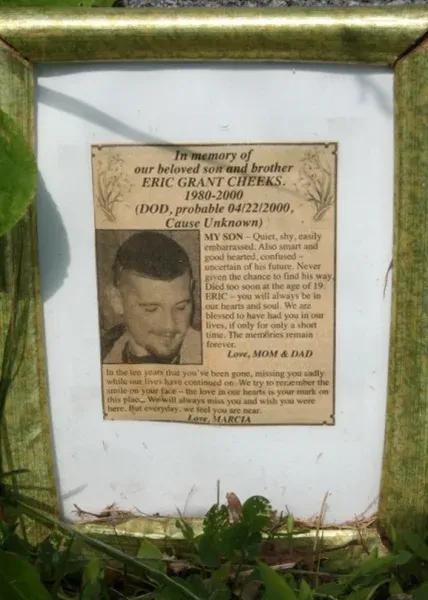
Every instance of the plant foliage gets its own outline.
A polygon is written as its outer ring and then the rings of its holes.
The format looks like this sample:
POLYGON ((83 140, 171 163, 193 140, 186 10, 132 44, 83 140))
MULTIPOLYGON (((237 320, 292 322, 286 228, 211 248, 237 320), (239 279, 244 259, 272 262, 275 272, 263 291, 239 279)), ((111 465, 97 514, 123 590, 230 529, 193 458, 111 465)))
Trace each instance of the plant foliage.
POLYGON ((316 564, 313 554, 295 550, 299 547, 299 532, 291 515, 276 517, 267 499, 255 495, 243 504, 238 514, 232 513, 227 505, 215 505, 206 513, 201 534, 197 535, 189 522, 180 515, 177 524, 186 541, 181 554, 161 548, 150 540, 143 539, 135 558, 66 525, 21 501, 5 497, 3 501, 14 506, 15 510, 50 526, 53 532, 39 547, 32 547, 17 535, 16 525, 0 521, 0 600, 189 600, 387 600, 394 594, 409 594, 408 599, 423 600, 428 599, 428 550, 427 537, 413 532, 405 532, 395 540, 390 553, 382 556, 376 548, 349 573, 335 574, 330 572, 328 559, 325 555, 316 564), (285 552, 289 552, 293 560, 283 564, 285 552), (277 556, 271 553, 272 548, 276 549, 277 556))
POLYGON ((15 123, 7 114, 0 110, 0 237, 9 231, 24 215, 35 196, 37 187, 37 168, 34 156, 23 135, 15 123))

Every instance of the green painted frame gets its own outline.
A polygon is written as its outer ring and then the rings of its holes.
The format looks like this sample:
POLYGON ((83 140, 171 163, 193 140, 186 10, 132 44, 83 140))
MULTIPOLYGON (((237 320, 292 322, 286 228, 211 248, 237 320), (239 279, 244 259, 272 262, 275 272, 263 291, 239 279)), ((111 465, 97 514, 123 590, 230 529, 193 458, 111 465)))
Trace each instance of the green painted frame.
MULTIPOLYGON (((387 534, 398 527, 426 527, 428 519, 428 171, 424 169, 428 148, 428 45, 424 39, 428 30, 428 6, 407 7, 328 9, 171 9, 163 10, 79 9, 73 10, 23 9, 2 9, 0 16, 0 107, 15 119, 30 142, 34 141, 34 63, 143 60, 240 60, 351 63, 389 66, 395 70, 395 208, 392 306, 387 421, 379 516, 380 525, 387 534)), ((35 210, 34 206, 10 234, 2 240, 6 274, 0 294, 0 344, 4 342, 10 318, 10 308, 18 262, 23 276, 17 307, 26 305, 26 346, 8 398, 2 452, 6 470, 26 467, 30 472, 17 478, 14 484, 21 495, 30 496, 33 504, 54 515, 59 514, 50 434, 38 268, 35 210)), ((126 539, 132 543, 141 536, 179 538, 173 519, 139 518, 115 525, 115 529, 101 524, 87 525, 83 528, 91 534, 126 539)), ((334 546, 352 538, 353 530, 337 530, 327 534, 334 546)), ((28 535, 37 537, 37 526, 27 520, 28 535)))

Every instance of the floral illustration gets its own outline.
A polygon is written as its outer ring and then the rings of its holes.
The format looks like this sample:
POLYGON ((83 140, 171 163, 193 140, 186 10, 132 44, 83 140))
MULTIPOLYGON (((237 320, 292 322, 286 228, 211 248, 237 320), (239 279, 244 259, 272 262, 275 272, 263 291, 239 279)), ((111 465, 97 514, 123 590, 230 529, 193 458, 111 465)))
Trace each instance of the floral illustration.
POLYGON ((314 221, 320 221, 333 204, 335 194, 333 176, 332 170, 328 160, 329 154, 316 150, 312 150, 305 153, 299 172, 299 179, 296 186, 297 190, 304 196, 306 200, 314 204, 316 211, 314 217, 314 221))
POLYGON ((130 184, 124 172, 124 160, 116 155, 112 155, 108 160, 107 164, 98 163, 97 186, 97 202, 106 217, 110 221, 116 221, 115 209, 117 204, 123 200, 124 194, 130 190, 130 184))

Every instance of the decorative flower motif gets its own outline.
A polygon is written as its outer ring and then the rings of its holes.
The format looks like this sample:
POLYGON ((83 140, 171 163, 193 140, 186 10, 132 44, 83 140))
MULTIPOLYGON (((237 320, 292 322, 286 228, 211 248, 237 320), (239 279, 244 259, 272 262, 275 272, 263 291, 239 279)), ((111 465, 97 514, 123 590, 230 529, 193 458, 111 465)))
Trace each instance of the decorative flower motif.
POLYGON ((327 211, 334 203, 334 196, 333 177, 330 164, 326 153, 319 150, 311 150, 305 153, 303 161, 299 169, 299 178, 296 187, 299 192, 304 196, 306 200, 314 204, 316 209, 314 220, 317 221, 321 220, 327 211))
POLYGON ((116 217, 115 212, 116 204, 122 201, 125 193, 129 191, 131 187, 129 182, 124 172, 124 161, 119 155, 114 155, 108 158, 107 166, 103 168, 102 163, 98 161, 97 192, 97 201, 102 211, 109 221, 115 221, 116 217))

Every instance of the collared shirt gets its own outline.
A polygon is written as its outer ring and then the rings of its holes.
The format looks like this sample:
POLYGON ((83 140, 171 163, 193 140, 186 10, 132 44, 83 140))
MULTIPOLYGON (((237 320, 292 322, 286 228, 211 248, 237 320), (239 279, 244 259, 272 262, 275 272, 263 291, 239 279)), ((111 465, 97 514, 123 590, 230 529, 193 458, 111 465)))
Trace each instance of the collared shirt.
POLYGON ((122 352, 122 362, 125 364, 148 364, 152 363, 163 364, 180 364, 180 353, 178 353, 172 357, 168 357, 164 359, 151 354, 146 355, 142 356, 135 355, 132 351, 130 347, 130 343, 128 340, 123 347, 122 352))
MULTIPOLYGON (((165 361, 154 356, 140 357, 133 355, 130 351, 129 343, 131 338, 129 334, 126 330, 112 345, 109 351, 102 362, 105 364, 134 364, 154 363, 161 364, 165 361)), ((195 365, 202 364, 202 337, 200 332, 190 327, 187 332, 179 353, 172 361, 165 362, 165 364, 193 364, 195 365)))

